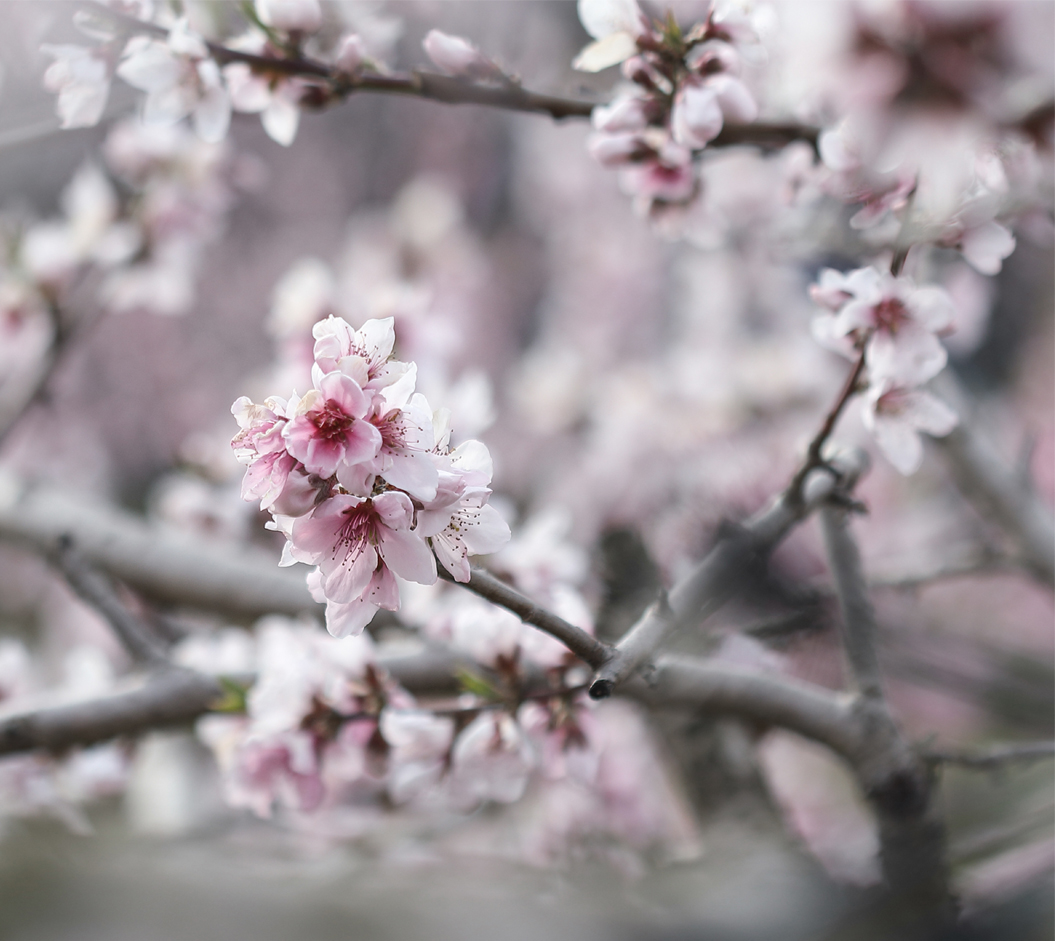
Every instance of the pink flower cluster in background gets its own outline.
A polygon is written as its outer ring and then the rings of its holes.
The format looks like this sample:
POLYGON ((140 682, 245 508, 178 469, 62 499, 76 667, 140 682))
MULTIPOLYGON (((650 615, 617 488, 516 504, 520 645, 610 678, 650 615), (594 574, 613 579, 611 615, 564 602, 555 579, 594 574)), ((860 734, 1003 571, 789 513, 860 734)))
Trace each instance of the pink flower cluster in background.
POLYGON ((622 74, 636 87, 593 111, 595 132, 588 145, 593 156, 604 165, 622 168, 621 184, 645 212, 658 205, 688 203, 699 189, 693 167, 693 153, 702 149, 722 131, 724 123, 750 123, 758 117, 758 105, 740 76, 743 61, 738 46, 757 43, 757 36, 747 17, 741 13, 711 9, 706 19, 683 32, 671 14, 666 20, 651 22, 632 0, 579 0, 579 14, 585 29, 597 40, 582 51, 573 65, 580 70, 594 72, 622 63, 622 74))

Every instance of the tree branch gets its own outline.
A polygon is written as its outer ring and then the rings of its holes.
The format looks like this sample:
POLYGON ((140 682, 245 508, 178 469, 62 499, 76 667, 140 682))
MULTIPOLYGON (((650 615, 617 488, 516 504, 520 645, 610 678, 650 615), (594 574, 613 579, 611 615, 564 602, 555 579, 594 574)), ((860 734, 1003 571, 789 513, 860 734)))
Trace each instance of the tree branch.
POLYGON ((577 656, 590 666, 597 667, 609 656, 610 648, 588 633, 536 604, 524 595, 483 569, 472 567, 469 583, 456 582, 442 566, 438 566, 440 575, 447 580, 468 590, 514 613, 523 621, 555 637, 577 656))
POLYGON ((819 469, 802 489, 805 493, 801 500, 794 499, 790 488, 778 497, 772 505, 725 536, 692 572, 670 590, 668 603, 652 605, 627 632, 598 669, 589 693, 595 700, 607 697, 643 663, 671 633, 710 615, 735 593, 746 571, 761 560, 815 507, 830 496, 836 485, 836 476, 850 475, 855 478, 867 468, 867 455, 855 449, 835 457, 830 463, 835 470, 819 469))
POLYGON ((1026 763, 1046 760, 1055 756, 1055 740, 1035 742, 997 745, 978 749, 925 749, 922 753, 923 759, 933 764, 952 764, 973 769, 986 770, 998 768, 1015 763, 1026 763))
POLYGON ((16 541, 46 555, 55 552, 62 538, 70 538, 83 558, 146 596, 165 603, 213 611, 240 619, 253 618, 269 613, 320 615, 322 608, 311 597, 300 573, 276 568, 276 560, 255 549, 206 541, 144 520, 111 507, 74 499, 45 487, 29 488, 6 473, 0 481, 0 539, 16 541))
POLYGON ((71 539, 63 539, 55 552, 48 558, 62 574, 75 593, 100 613, 108 622, 126 650, 135 661, 153 666, 164 664, 168 660, 165 648, 156 638, 151 630, 129 611, 116 595, 104 576, 87 565, 75 548, 71 539))
POLYGON ((825 505, 820 512, 822 530, 828 559, 835 581, 837 595, 842 616, 843 640, 853 682, 861 695, 876 699, 882 699, 881 677, 876 650, 877 627, 874 610, 869 597, 859 551, 849 527, 849 511, 842 506, 825 505))
MULTIPOLYGON (((531 92, 512 79, 500 84, 483 84, 425 70, 395 73, 362 72, 352 75, 340 72, 329 64, 299 55, 283 58, 254 54, 231 49, 219 43, 205 42, 210 54, 220 65, 243 62, 256 72, 280 77, 295 76, 321 83, 335 99, 341 100, 357 92, 392 94, 451 104, 473 104, 513 111, 546 114, 557 120, 590 117, 597 103, 531 92)), ((816 147, 819 129, 797 123, 757 123, 727 126, 708 146, 754 145, 764 147, 776 147, 801 139, 816 147)), ((88 0, 78 5, 88 13, 100 16, 129 33, 135 32, 166 38, 168 30, 88 0)))
POLYGON ((966 393, 947 371, 935 382, 944 397, 952 400, 961 416, 960 423, 950 434, 937 440, 948 458, 954 477, 962 493, 984 513, 992 518, 1016 541, 1032 572, 1050 586, 1055 587, 1055 519, 1051 509, 1038 496, 1032 486, 1001 459, 992 445, 972 424, 972 409, 966 393))

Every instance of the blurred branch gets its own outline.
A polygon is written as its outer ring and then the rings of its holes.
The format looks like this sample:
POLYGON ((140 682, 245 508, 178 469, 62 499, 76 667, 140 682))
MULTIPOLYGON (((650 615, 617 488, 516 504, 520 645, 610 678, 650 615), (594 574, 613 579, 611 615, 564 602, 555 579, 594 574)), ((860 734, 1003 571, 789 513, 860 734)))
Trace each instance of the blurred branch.
POLYGON ((74 746, 89 745, 121 736, 140 734, 154 729, 185 725, 209 711, 223 697, 223 688, 218 680, 193 671, 175 668, 155 676, 143 688, 113 696, 40 710, 0 720, 0 755, 40 749, 53 753, 59 753, 74 746))
POLYGON ((854 684, 861 695, 878 700, 882 699, 881 677, 876 650, 877 626, 874 610, 872 606, 858 548, 849 527, 849 512, 845 507, 829 505, 820 510, 821 525, 828 559, 835 581, 837 595, 842 616, 844 646, 854 684))
POLYGON ((1009 764, 1042 761, 1055 756, 1055 740, 991 746, 987 748, 950 750, 940 749, 928 749, 923 751, 922 756, 926 761, 936 764, 953 764, 968 768, 984 770, 999 768, 1009 764))
POLYGON ((6 475, 0 481, 0 539, 18 542, 46 555, 54 553, 64 538, 70 539, 86 562, 103 570, 148 597, 166 603, 212 611, 243 619, 274 613, 293 615, 304 613, 319 614, 322 607, 311 598, 301 574, 277 568, 275 559, 245 546, 212 542, 148 522, 112 507, 73 498, 46 487, 28 488, 16 479, 6 475))
POLYGON ((1003 461, 991 444, 972 422, 972 408, 966 393, 947 371, 936 382, 945 397, 952 399, 961 416, 959 425, 947 436, 936 441, 946 453, 955 479, 963 494, 1004 529, 1017 543, 1030 570, 1050 586, 1055 586, 1055 518, 1051 509, 1039 498, 1029 480, 1003 461))
POLYGON ((671 589, 666 604, 658 602, 649 608, 627 632, 599 668, 589 691, 594 699, 606 698, 649 657, 671 633, 693 622, 698 622, 718 609, 737 589, 746 571, 760 563, 791 529, 832 493, 836 486, 836 478, 845 475, 855 478, 867 469, 867 457, 862 451, 854 450, 834 457, 827 468, 819 468, 800 489, 801 499, 794 499, 791 487, 778 497, 771 506, 743 524, 730 530, 692 572, 671 589))
POLYGON ((133 614, 119 599, 105 577, 90 567, 76 550, 71 539, 62 539, 56 551, 48 557, 78 596, 94 608, 106 619, 129 654, 135 661, 156 666, 167 662, 167 653, 148 626, 133 614))
MULTIPOLYGON (((254 54, 231 49, 219 43, 205 42, 210 54, 221 65, 237 62, 246 64, 257 73, 278 77, 295 76, 319 82, 334 99, 342 100, 353 93, 366 92, 400 95, 451 104, 477 104, 511 111, 547 114, 555 119, 590 118, 596 103, 531 92, 512 79, 495 85, 471 82, 443 74, 421 70, 397 73, 360 72, 353 75, 340 72, 328 64, 299 55, 284 58, 254 54)), ((819 129, 796 123, 757 123, 726 126, 708 146, 730 146, 750 144, 766 147, 778 146, 803 139, 815 146, 819 129)), ((82 10, 105 19, 128 33, 142 33, 166 39, 168 30, 88 0, 78 4, 82 10)))
POLYGON ((485 570, 477 567, 472 568, 469 583, 456 582, 443 567, 439 566, 439 572, 442 577, 514 613, 523 621, 553 636, 587 664, 596 668, 609 656, 610 648, 583 630, 544 609, 516 590, 485 570))

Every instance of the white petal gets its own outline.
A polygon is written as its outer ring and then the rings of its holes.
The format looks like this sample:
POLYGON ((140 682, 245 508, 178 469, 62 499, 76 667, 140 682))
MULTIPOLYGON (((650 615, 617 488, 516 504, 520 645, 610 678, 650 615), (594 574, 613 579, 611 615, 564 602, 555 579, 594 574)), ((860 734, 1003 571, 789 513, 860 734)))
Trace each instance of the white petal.
POLYGON ((911 396, 902 416, 920 430, 937 437, 942 437, 950 433, 958 422, 958 416, 949 406, 926 391, 917 390, 911 396))
POLYGON ((983 225, 970 229, 964 234, 961 244, 961 250, 966 260, 980 273, 988 275, 996 275, 1001 269, 1003 259, 1009 256, 1015 248, 1016 240, 1009 230, 995 221, 991 221, 983 225))
POLYGON ((876 414, 873 421, 873 433, 880 448, 896 469, 906 476, 915 472, 922 463, 923 453, 922 445, 915 429, 903 416, 885 416, 876 414))
POLYGON ((268 136, 283 146, 290 146, 295 139, 299 123, 300 113, 299 107, 293 102, 280 95, 275 95, 261 117, 262 124, 268 136))
POLYGON ((380 550, 386 564, 398 575, 405 579, 427 585, 435 583, 437 576, 435 558, 422 538, 416 533, 405 531, 398 531, 382 528, 380 550))
POLYGON ((584 47, 573 61, 572 65, 574 69, 586 72, 598 72, 618 64, 637 53, 637 45, 634 36, 627 32, 615 32, 584 47))
POLYGON ((194 127, 199 138, 207 143, 219 143, 226 137, 231 117, 231 105, 229 95, 221 86, 206 89, 194 112, 194 127))
POLYGON ((624 32, 634 36, 642 32, 641 11, 636 0, 578 0, 578 14, 583 26, 588 33, 596 39, 602 39, 614 33, 624 32))

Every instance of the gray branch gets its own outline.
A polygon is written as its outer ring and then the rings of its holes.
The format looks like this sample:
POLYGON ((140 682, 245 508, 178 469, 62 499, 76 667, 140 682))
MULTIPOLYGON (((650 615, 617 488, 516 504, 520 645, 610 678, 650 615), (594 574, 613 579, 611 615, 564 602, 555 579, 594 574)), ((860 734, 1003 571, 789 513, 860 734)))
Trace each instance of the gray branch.
POLYGON ((960 414, 960 424, 947 436, 937 440, 945 452, 958 487, 979 509, 1002 527, 1018 544, 1026 562, 1036 575, 1050 585, 1055 585, 1055 518, 1050 507, 1041 500, 1028 480, 1002 459, 993 446, 973 424, 973 408, 965 392, 950 375, 943 374, 935 383, 942 395, 953 402, 960 414))
POLYGON ((98 611, 107 621, 128 653, 135 661, 155 666, 167 662, 166 650, 150 629, 122 603, 105 577, 86 564, 84 560, 69 541, 64 541, 49 558, 62 574, 69 585, 79 597, 98 611))
POLYGON ((269 613, 295 615, 306 612, 318 615, 323 608, 310 597, 301 572, 277 568, 275 559, 256 549, 213 542, 143 520, 116 508, 72 497, 45 486, 30 488, 5 474, 0 481, 0 539, 18 542, 48 556, 54 553, 63 539, 70 539, 86 562, 105 571, 151 599, 168 604, 217 612, 239 619, 250 619, 269 613))
POLYGON ((928 749, 922 753, 924 759, 935 764, 952 764, 973 769, 990 770, 1016 763, 1027 763, 1046 760, 1055 756, 1055 740, 1037 742, 1006 744, 977 749, 928 749))
POLYGON ((862 695, 878 699, 882 696, 880 670, 876 650, 877 625, 858 549, 849 527, 849 511, 844 507, 828 505, 821 509, 820 516, 827 555, 835 582, 837 595, 842 616, 843 642, 853 682, 862 695))
POLYGON ((444 578, 514 613, 523 621, 556 638, 577 656, 590 666, 597 667, 610 655, 610 648, 585 631, 543 608, 484 569, 472 567, 469 583, 455 582, 440 565, 439 572, 444 578))
POLYGON ((867 468, 868 456, 862 451, 854 449, 833 457, 830 463, 834 469, 818 468, 805 480, 803 500, 798 502, 783 493, 767 508, 723 538, 692 572, 670 590, 668 603, 656 602, 630 628, 598 670, 590 689, 592 698, 604 698, 646 661, 668 636, 691 623, 698 623, 716 611, 735 593, 743 575, 753 563, 764 559, 791 530, 834 491, 837 477, 859 477, 867 468))

